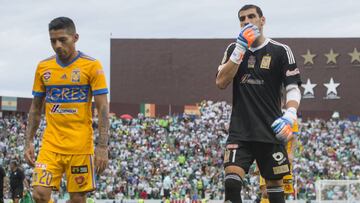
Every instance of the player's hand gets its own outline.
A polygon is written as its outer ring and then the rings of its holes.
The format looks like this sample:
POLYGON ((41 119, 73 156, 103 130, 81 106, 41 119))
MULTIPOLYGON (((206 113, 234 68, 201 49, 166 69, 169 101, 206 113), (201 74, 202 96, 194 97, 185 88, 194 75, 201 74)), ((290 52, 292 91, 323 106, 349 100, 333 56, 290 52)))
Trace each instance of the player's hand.
POLYGON ((277 119, 272 123, 271 127, 275 133, 277 139, 284 143, 292 139, 293 139, 293 133, 292 128, 294 124, 294 123, 297 119, 296 109, 292 107, 291 107, 287 109, 283 116, 277 119))
POLYGON ((30 144, 25 145, 25 149, 24 152, 25 150, 24 156, 25 160, 30 166, 34 167, 35 165, 35 160, 34 145, 32 143, 28 143, 30 144))
POLYGON ((252 24, 248 24, 242 28, 238 37, 236 41, 235 48, 230 57, 230 60, 236 64, 240 64, 246 51, 252 44, 260 35, 260 31, 259 31, 258 27, 252 24))
POLYGON ((95 149, 95 170, 97 174, 100 174, 104 171, 108 164, 108 147, 106 146, 97 146, 95 149))
POLYGON ((256 39, 260 36, 260 32, 258 27, 257 26, 250 23, 246 25, 241 29, 241 30, 237 39, 236 43, 241 45, 245 47, 246 48, 250 47, 256 39))

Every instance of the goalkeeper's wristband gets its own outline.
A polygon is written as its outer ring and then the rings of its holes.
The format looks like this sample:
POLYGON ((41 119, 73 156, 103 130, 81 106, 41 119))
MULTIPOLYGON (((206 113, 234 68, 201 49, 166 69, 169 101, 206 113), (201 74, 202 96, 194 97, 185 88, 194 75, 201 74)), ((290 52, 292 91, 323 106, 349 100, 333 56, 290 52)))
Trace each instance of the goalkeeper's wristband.
POLYGON ((242 45, 238 43, 237 42, 235 48, 230 57, 230 60, 236 64, 240 64, 242 61, 244 55, 246 51, 246 48, 242 45))

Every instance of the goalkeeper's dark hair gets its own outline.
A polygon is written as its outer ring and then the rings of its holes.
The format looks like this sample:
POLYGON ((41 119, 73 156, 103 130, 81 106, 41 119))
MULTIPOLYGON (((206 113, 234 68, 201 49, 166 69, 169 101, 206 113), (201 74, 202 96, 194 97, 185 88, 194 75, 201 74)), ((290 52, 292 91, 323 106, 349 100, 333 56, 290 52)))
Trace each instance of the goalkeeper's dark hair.
POLYGON ((260 17, 264 16, 263 15, 263 13, 260 7, 257 6, 252 4, 249 4, 245 5, 241 8, 240 9, 238 12, 238 17, 240 21, 240 12, 246 10, 250 9, 255 8, 257 13, 259 16, 260 17))
POLYGON ((54 30, 65 29, 68 33, 73 34, 77 33, 76 32, 75 24, 74 24, 73 20, 67 17, 60 17, 53 19, 49 24, 49 31, 54 30))

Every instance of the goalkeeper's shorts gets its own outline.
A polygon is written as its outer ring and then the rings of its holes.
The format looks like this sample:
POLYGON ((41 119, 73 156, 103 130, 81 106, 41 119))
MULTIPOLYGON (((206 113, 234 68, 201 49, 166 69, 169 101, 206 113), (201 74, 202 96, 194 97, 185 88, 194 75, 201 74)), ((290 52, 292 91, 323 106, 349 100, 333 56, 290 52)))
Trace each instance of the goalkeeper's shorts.
POLYGON ((242 168, 247 174, 250 167, 256 159, 260 172, 262 176, 269 180, 280 180, 286 175, 290 174, 290 167, 287 153, 284 145, 280 144, 270 143, 257 142, 241 141, 236 142, 227 144, 224 155, 224 166, 238 166, 242 168))

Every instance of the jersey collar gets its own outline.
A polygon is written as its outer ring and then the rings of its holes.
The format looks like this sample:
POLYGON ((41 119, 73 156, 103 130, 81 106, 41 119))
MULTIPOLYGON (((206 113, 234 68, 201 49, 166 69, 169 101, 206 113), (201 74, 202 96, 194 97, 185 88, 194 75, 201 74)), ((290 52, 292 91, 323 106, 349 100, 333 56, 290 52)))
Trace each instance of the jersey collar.
POLYGON ((56 56, 56 60, 57 64, 64 68, 70 65, 78 59, 82 54, 79 50, 78 53, 78 54, 74 59, 67 63, 66 64, 62 63, 60 59, 59 59, 57 55, 56 56))
POLYGON ((252 52, 254 52, 262 48, 267 45, 270 41, 270 38, 265 38, 264 42, 259 46, 257 47, 251 47, 248 49, 252 52))

